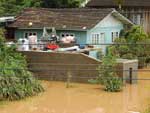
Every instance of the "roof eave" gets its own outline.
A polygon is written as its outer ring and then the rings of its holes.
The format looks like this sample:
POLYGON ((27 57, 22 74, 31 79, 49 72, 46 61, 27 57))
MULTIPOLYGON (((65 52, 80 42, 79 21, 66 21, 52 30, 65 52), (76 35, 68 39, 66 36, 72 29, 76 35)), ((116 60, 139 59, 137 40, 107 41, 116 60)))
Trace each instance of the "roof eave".
MULTIPOLYGON (((56 28, 56 30, 62 30, 75 31, 86 31, 90 29, 73 29, 67 28, 69 29, 65 28, 66 29, 62 28, 56 28)), ((44 27, 15 27, 13 28, 22 29, 43 29, 44 27)), ((52 29, 54 27, 46 27, 48 29, 52 29)))
POLYGON ((134 25, 134 23, 121 14, 117 11, 115 10, 114 10, 110 13, 115 17, 117 18, 121 21, 125 23, 123 24, 130 25, 134 25))

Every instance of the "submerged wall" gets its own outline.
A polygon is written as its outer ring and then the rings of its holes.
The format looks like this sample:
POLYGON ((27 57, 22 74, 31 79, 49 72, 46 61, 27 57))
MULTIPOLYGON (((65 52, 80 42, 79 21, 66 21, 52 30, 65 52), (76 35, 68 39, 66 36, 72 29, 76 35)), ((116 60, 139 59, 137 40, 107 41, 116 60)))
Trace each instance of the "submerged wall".
MULTIPOLYGON (((25 51, 27 52, 22 52, 26 57, 28 62, 29 68, 34 74, 37 78, 45 80, 51 80, 62 81, 66 81, 68 76, 67 75, 68 72, 70 72, 72 77, 71 76, 71 81, 74 82, 88 82, 89 79, 93 79, 97 77, 98 75, 97 67, 102 63, 100 61, 92 58, 84 54, 80 53, 74 53, 68 52, 64 53, 60 52, 41 52, 25 51)), ((122 78, 123 78, 123 82, 126 83, 127 82, 132 84, 137 83, 137 78, 138 72, 137 74, 138 68, 138 62, 137 60, 117 59, 117 66, 116 70, 118 75, 122 78), (129 70, 132 69, 132 72, 129 70), (132 74, 131 76, 129 75, 132 74)))
POLYGON ((66 81, 67 79, 67 73, 68 71, 71 72, 72 76, 71 81, 76 82, 88 82, 89 79, 94 78, 98 76, 98 73, 96 69, 101 62, 91 58, 86 55, 79 53, 60 53, 50 52, 52 53, 46 52, 22 52, 23 54, 27 56, 27 60, 29 65, 29 69, 33 72, 35 76, 41 79, 48 80, 55 80, 66 81))

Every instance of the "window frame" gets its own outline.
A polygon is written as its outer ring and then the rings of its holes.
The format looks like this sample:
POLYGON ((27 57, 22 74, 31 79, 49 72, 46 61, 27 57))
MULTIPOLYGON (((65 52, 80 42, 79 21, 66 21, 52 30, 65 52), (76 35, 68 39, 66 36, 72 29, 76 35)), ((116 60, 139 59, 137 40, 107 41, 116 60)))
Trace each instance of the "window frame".
POLYGON ((67 36, 68 33, 68 36, 72 36, 75 37, 75 33, 62 32, 61 34, 60 32, 60 38, 63 38, 67 36), (64 37, 61 36, 64 35, 64 37))
POLYGON ((104 37, 103 36, 104 42, 105 44, 105 32, 101 32, 100 35, 100 44, 102 41, 102 33, 104 37))
POLYGON ((91 42, 94 46, 95 45, 100 43, 100 33, 92 33, 91 36, 91 42))
POLYGON ((29 34, 31 33, 33 35, 35 33, 36 35, 34 36, 37 36, 37 32, 29 32, 24 32, 24 36, 23 37, 28 39, 28 38, 30 35, 29 34), (27 33, 27 37, 26 36, 27 33))
POLYGON ((111 39, 113 43, 117 37, 118 39, 120 35, 120 32, 118 31, 112 31, 111 34, 111 39), (114 33, 115 33, 115 34, 114 35, 114 33))

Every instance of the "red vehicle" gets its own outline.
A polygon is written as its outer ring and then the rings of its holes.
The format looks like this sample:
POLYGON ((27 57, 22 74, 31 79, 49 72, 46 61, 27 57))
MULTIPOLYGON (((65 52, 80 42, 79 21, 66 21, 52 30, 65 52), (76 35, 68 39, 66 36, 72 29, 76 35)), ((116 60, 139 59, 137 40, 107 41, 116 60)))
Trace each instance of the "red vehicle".
POLYGON ((56 44, 50 44, 52 43, 48 44, 47 43, 46 49, 53 50, 55 50, 59 48, 60 47, 56 44))

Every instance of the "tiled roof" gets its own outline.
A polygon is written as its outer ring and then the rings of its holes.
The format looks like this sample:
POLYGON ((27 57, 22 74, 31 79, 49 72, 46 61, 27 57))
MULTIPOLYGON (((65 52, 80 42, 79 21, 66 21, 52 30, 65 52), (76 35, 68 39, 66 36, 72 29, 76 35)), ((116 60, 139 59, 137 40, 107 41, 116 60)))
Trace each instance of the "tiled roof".
MULTIPOLYGON (((98 7, 113 8, 118 7, 118 6, 115 1, 117 0, 90 0, 90 1, 87 5, 87 7, 98 7)), ((149 7, 150 9, 150 0, 123 0, 123 7, 149 7)))
POLYGON ((54 27, 57 29, 75 29, 73 30, 85 29, 85 28, 89 29, 93 27, 98 23, 105 17, 115 9, 112 9, 75 9, 53 9, 37 8, 39 9, 33 8, 30 8, 26 9, 18 16, 13 24, 9 25, 9 27, 22 28, 31 28, 29 27, 36 28, 50 27, 54 27), (29 26, 30 21, 31 22, 33 23, 32 26, 29 26))

